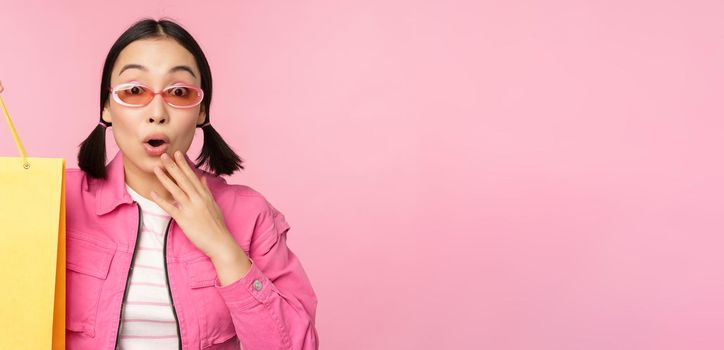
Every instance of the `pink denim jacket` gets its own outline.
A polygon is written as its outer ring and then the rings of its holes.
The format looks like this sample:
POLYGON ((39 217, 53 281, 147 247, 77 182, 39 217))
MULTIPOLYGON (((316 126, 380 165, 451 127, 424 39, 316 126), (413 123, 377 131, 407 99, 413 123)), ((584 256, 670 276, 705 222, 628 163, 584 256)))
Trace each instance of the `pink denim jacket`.
MULTIPOLYGON (((170 296, 177 320, 181 349, 318 349, 318 335, 315 327, 316 295, 299 259, 286 245, 288 226, 283 214, 272 206, 260 193, 245 185, 227 184, 225 179, 195 167, 187 155, 188 162, 197 174, 207 177, 209 187, 222 212, 228 229, 252 262, 251 270, 239 280, 221 287, 211 260, 191 242, 172 218, 167 228, 164 252, 170 296)), ((119 151, 106 167, 108 176, 105 181, 88 177, 82 170, 75 168, 66 169, 67 239, 67 290, 66 345, 69 350, 116 349, 122 306, 140 227, 141 209, 125 189, 123 154, 119 151)))

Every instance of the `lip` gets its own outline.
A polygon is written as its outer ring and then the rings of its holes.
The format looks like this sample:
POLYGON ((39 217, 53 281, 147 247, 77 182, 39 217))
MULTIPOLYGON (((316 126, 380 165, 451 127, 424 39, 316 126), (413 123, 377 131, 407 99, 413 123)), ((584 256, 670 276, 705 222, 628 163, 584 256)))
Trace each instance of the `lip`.
POLYGON ((165 143, 159 146, 155 147, 154 147, 147 143, 144 143, 144 147, 148 155, 155 157, 159 156, 164 153, 165 153, 168 148, 169 144, 165 143))
POLYGON ((149 140, 154 139, 163 140, 166 144, 169 143, 169 138, 165 134, 156 132, 158 133, 152 133, 148 135, 143 139, 143 143, 147 143, 149 140))

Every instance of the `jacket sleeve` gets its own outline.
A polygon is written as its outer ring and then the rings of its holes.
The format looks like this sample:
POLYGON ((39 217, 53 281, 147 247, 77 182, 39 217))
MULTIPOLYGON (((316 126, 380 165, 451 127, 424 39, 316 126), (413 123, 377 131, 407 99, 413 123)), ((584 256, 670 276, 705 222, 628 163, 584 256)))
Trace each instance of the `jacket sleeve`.
POLYGON ((230 311, 233 323, 238 337, 245 350, 270 349, 303 350, 318 350, 318 336, 315 324, 315 318, 317 299, 309 279, 296 255, 287 247, 286 240, 287 233, 290 227, 282 214, 267 202, 266 208, 257 217, 250 247, 249 258, 252 262, 251 269, 238 280, 222 287, 217 276, 215 286, 221 295, 230 311))

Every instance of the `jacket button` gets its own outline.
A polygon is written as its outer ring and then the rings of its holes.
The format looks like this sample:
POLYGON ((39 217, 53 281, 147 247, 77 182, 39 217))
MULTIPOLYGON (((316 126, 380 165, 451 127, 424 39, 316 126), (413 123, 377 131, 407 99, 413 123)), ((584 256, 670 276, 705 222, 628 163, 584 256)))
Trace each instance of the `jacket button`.
POLYGON ((253 281, 253 286, 256 291, 258 291, 262 289, 262 283, 257 279, 253 281))

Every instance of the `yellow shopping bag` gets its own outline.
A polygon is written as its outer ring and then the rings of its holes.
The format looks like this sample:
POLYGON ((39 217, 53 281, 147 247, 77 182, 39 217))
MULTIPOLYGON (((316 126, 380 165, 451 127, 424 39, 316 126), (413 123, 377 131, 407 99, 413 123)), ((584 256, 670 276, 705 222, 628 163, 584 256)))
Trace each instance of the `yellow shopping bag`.
POLYGON ((61 158, 39 158, 27 156, 1 98, 0 104, 20 153, 20 157, 0 157, 0 349, 65 349, 65 198, 65 160, 61 158))

